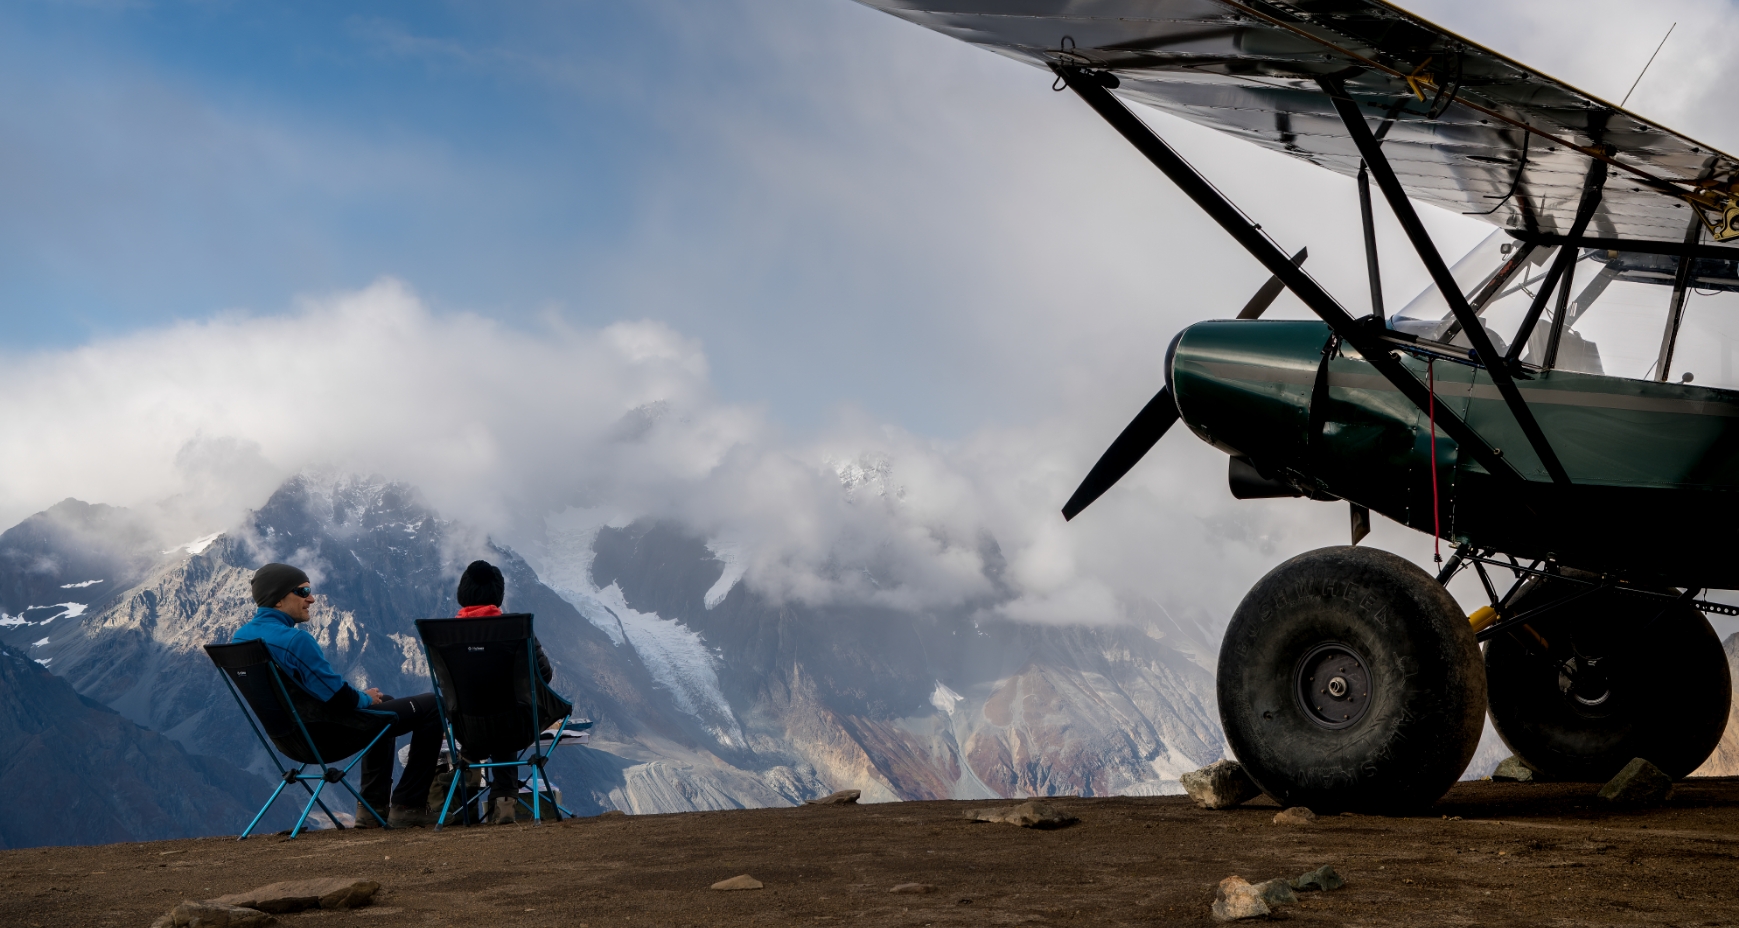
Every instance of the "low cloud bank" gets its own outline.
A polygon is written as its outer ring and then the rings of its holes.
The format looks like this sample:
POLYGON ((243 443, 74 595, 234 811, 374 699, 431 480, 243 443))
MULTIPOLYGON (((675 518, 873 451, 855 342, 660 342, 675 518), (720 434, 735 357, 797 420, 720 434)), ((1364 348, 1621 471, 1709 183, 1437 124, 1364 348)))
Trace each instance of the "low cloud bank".
POLYGON ((8 524, 67 495, 161 512, 165 534, 191 538, 232 524, 287 476, 308 468, 337 468, 411 482, 445 515, 476 525, 514 546, 537 547, 550 526, 619 524, 645 517, 674 520, 732 550, 750 584, 768 595, 809 604, 865 602, 918 611, 963 609, 1030 622, 1158 621, 1198 629, 1210 648, 1219 622, 1254 578, 1293 552, 1341 540, 1343 510, 1294 501, 1237 503, 1224 491, 1224 458, 1179 428, 1113 493, 1072 524, 1056 512, 1103 444, 1102 425, 1049 421, 979 431, 953 442, 937 442, 845 412, 817 435, 792 437, 756 409, 725 402, 714 392, 702 346, 658 322, 623 322, 600 329, 573 328, 553 318, 531 331, 468 314, 431 312, 403 283, 386 279, 364 290, 306 301, 287 314, 186 323, 63 351, 13 358, 0 376, 0 402, 11 422, 0 440, 10 467, 0 495, 0 520, 8 524))

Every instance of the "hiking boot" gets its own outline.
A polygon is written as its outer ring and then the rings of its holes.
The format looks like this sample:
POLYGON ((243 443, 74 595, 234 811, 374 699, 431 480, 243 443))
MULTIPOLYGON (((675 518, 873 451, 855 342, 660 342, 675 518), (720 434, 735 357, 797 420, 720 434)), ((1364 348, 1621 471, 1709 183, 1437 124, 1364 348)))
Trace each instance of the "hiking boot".
MULTIPOLYGON (((360 801, 356 807, 354 827, 361 829, 376 828, 382 827, 380 821, 369 811, 369 807, 360 801)), ((374 806, 377 811, 383 806, 374 806)))
POLYGON ((425 807, 418 808, 399 806, 393 806, 390 811, 388 820, 391 827, 420 827, 433 825, 438 822, 439 810, 430 810, 425 807))
POLYGON ((516 797, 509 796, 491 798, 489 802, 487 823, 492 824, 513 824, 518 822, 518 805, 516 797))

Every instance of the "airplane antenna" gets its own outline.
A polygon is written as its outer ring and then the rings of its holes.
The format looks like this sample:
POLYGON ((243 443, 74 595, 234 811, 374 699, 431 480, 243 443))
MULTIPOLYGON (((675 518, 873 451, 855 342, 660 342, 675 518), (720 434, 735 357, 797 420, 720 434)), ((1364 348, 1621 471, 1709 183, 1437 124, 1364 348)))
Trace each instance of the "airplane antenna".
POLYGON ((1642 78, 1655 59, 1676 26, 1676 21, 1669 28, 1668 32, 1649 59, 1620 104, 1620 109, 1625 106, 1629 97, 1634 91, 1642 78))

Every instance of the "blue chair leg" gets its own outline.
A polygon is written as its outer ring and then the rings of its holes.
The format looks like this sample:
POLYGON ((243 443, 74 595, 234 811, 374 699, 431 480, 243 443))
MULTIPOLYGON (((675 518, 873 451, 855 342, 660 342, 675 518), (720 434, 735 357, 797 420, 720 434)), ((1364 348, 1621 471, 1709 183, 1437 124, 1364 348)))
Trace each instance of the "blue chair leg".
POLYGON ((447 819, 448 812, 451 807, 455 792, 459 787, 467 772, 463 769, 456 766, 453 769, 453 776, 447 794, 436 823, 434 830, 438 831, 442 829, 447 819))
POLYGON ((326 781, 322 777, 313 789, 311 798, 302 811, 289 837, 294 838, 299 835, 304 823, 315 804, 318 802, 320 793, 324 788, 326 781))
POLYGON ((287 772, 267 801, 255 815, 238 839, 242 840, 246 838, 275 801, 294 776, 299 773, 302 768, 298 767, 295 772, 287 772))

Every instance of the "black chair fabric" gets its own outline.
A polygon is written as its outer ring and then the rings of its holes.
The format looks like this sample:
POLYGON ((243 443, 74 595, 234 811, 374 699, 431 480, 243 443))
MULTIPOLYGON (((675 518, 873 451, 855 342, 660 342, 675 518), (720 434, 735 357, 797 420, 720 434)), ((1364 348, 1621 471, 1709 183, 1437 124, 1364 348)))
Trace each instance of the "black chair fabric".
POLYGON ((333 710, 278 673, 265 643, 257 640, 237 643, 208 645, 204 648, 216 666, 229 677, 277 749, 291 760, 304 764, 338 762, 366 748, 382 730, 396 719, 392 714, 363 709, 333 710), (314 743, 310 744, 296 724, 298 714, 314 743))
POLYGON ((418 620, 416 624, 425 645, 445 713, 464 754, 472 760, 514 754, 533 744, 540 731, 570 716, 574 706, 550 688, 535 672, 532 615, 524 613, 490 617, 418 620))

